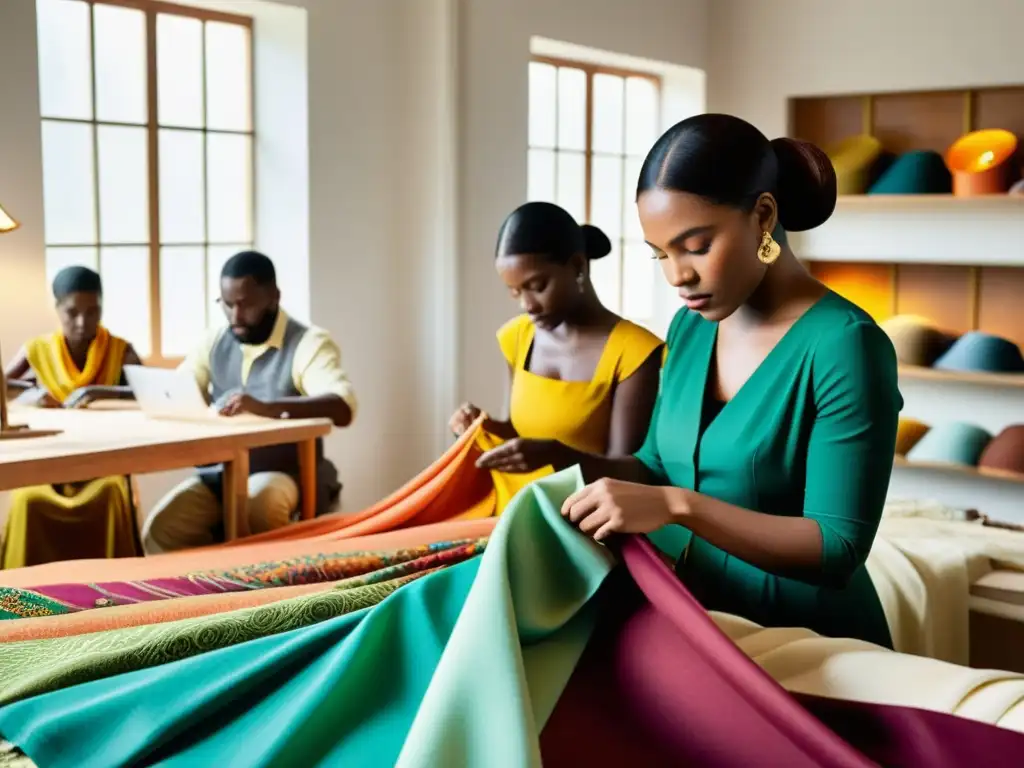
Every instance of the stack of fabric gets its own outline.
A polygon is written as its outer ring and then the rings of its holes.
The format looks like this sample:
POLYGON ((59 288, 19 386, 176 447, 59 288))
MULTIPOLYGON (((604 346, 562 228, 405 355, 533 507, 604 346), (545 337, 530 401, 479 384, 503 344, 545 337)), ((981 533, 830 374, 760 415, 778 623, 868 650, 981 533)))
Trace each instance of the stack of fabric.
POLYGON ((481 517, 480 483, 465 481, 461 495, 430 479, 469 477, 481 437, 477 429, 384 506, 354 518, 311 521, 306 536, 139 560, 62 563, 4 573, 0 627, 0 736, 8 742, 0 764, 86 768, 135 765, 468 766, 680 765, 731 766, 1005 765, 1024 749, 1024 676, 965 668, 798 629, 765 629, 733 616, 710 615, 693 599, 646 537, 627 537, 606 548, 579 533, 559 516, 562 502, 583 485, 575 468, 539 480, 515 495, 500 518, 481 517), (386 519, 407 527, 384 531, 386 519))

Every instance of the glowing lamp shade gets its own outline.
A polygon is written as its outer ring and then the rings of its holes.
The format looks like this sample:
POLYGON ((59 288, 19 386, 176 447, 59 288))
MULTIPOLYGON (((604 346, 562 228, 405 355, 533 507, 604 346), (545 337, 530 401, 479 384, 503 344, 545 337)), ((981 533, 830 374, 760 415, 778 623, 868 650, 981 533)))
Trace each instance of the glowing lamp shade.
POLYGON ((945 156, 946 164, 953 176, 953 195, 968 196, 1005 193, 1012 180, 1011 159, 1017 150, 1018 140, 1013 133, 1000 129, 986 129, 965 134, 950 147, 945 156))
POLYGON ((13 231, 21 225, 7 213, 1 205, 0 207, 0 233, 5 233, 13 231))

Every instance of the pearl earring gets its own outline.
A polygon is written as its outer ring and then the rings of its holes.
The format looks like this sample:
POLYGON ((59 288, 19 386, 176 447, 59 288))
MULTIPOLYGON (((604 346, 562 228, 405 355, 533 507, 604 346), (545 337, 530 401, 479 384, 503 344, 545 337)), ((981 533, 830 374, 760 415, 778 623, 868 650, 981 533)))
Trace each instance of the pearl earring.
POLYGON ((583 293, 585 289, 584 290, 585 277, 582 272, 577 275, 576 281, 578 286, 579 293, 583 293))

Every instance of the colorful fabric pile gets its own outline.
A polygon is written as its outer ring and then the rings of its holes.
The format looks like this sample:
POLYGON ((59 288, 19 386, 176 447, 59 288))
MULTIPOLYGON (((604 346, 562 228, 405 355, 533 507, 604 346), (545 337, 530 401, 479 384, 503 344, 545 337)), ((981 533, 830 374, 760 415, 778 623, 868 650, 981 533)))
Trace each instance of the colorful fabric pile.
POLYGON ((27 569, 5 587, 13 605, 51 613, 0 621, 0 741, 0 765, 79 768, 139 765, 466 766, 680 765, 729 766, 1006 765, 1024 746, 1024 677, 963 668, 799 630, 764 629, 734 617, 710 615, 693 599, 647 539, 632 536, 607 549, 577 532, 558 514, 562 501, 582 485, 578 471, 568 470, 539 480, 514 498, 500 518, 457 520, 346 539, 320 527, 315 537, 132 561, 88 562, 27 569), (900 668, 931 681, 932 702, 920 702, 894 672, 900 668), (884 704, 863 700, 868 667, 884 670, 877 682, 884 704))

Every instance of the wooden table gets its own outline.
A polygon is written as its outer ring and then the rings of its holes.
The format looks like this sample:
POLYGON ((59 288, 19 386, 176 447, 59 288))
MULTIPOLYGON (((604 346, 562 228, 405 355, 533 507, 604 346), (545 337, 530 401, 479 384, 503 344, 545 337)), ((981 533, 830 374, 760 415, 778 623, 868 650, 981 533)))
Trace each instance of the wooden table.
POLYGON ((293 443, 298 445, 303 520, 314 517, 316 505, 315 441, 331 432, 332 423, 325 419, 267 420, 244 417, 191 422, 148 418, 134 405, 118 403, 82 410, 38 409, 10 405, 10 419, 12 424, 24 424, 35 430, 62 430, 54 436, 0 440, 0 491, 34 485, 84 481, 102 476, 152 473, 216 463, 224 463, 223 501, 225 534, 229 540, 238 537, 246 512, 250 449, 293 443))

